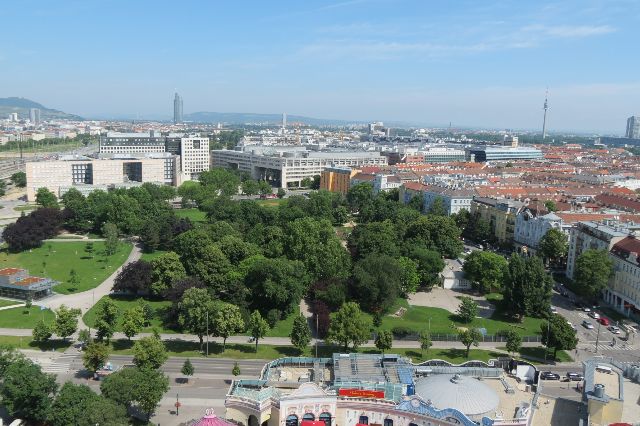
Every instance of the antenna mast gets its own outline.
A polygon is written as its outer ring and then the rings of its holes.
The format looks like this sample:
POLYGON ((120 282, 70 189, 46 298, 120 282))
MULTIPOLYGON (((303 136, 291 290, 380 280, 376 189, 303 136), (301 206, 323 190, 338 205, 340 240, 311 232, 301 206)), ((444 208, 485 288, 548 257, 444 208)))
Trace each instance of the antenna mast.
POLYGON ((548 107, 548 89, 547 87, 545 94, 545 98, 544 105, 543 109, 544 109, 543 123, 543 127, 542 132, 543 133, 542 137, 544 141, 546 138, 546 119, 548 107))

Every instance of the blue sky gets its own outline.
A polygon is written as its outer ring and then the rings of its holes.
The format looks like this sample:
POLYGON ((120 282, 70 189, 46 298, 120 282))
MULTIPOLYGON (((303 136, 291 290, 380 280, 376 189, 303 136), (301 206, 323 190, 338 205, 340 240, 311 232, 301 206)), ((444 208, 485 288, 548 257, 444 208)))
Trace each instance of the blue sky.
POLYGON ((477 126, 495 128, 540 128, 545 87, 549 86, 549 129, 623 133, 627 116, 640 113, 640 2, 632 0, 520 1, 341 0, 315 1, 163 1, 130 0, 24 1, 3 2, 0 14, 4 38, 0 48, 0 96, 23 96, 62 110, 87 116, 110 115, 170 116, 174 89, 183 95, 185 113, 200 111, 286 113, 336 119, 408 121, 434 125, 477 126))

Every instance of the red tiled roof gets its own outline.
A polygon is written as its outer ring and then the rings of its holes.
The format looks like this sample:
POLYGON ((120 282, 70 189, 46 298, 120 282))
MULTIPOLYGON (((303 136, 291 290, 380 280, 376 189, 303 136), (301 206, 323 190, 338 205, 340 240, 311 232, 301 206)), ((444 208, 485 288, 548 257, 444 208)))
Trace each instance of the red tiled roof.
POLYGON ((640 240, 634 237, 629 236, 623 239, 618 242, 612 247, 612 251, 621 251, 629 253, 633 253, 640 254, 640 240))
POLYGON ((23 271, 23 269, 15 268, 2 268, 4 269, 0 269, 0 275, 13 275, 19 272, 23 271))
POLYGON ((36 277, 28 277, 24 279, 13 283, 11 285, 26 286, 46 280, 44 278, 36 277))

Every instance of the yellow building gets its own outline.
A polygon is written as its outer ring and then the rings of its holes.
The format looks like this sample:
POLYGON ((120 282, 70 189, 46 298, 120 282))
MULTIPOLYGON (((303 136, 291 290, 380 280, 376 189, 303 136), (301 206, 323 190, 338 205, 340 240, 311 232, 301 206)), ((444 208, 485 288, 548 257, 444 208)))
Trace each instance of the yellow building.
POLYGON ((347 193, 350 187, 350 181, 353 176, 360 172, 360 170, 346 167, 328 167, 321 172, 320 187, 321 190, 326 190, 332 192, 338 192, 343 194, 347 193))
POLYGON ((515 230, 516 217, 517 213, 525 206, 525 203, 514 200, 501 199, 501 200, 483 197, 475 197, 471 204, 471 215, 478 217, 489 223, 492 234, 499 243, 512 244, 515 230))

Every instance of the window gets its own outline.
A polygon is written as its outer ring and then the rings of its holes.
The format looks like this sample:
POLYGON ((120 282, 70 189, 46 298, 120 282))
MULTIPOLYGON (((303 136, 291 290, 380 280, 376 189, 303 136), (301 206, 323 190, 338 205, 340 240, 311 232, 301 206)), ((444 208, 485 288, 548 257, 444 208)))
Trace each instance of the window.
POLYGON ((393 426, 393 421, 394 420, 386 418, 388 419, 384 419, 384 426, 393 426))
POLYGON ((360 416, 359 418, 359 422, 357 423, 364 424, 368 425, 368 416, 360 416))
POLYGON ((319 420, 324 422, 326 426, 331 426, 331 414, 327 412, 324 412, 319 415, 319 420))
POLYGON ((315 419, 315 417, 313 413, 307 413, 303 415, 303 420, 310 421, 314 421, 315 419))
POLYGON ((286 419, 286 426, 298 426, 298 417, 295 415, 289 415, 286 419))

